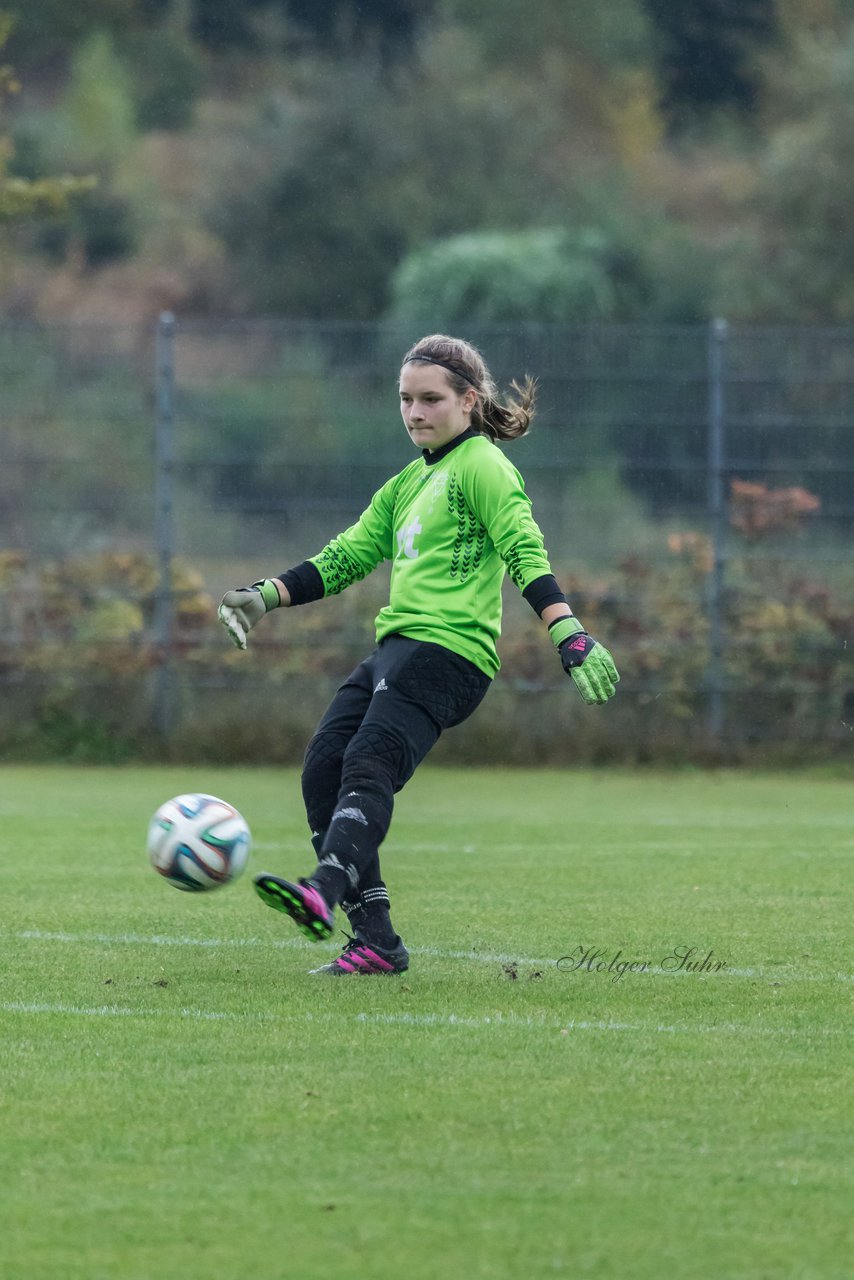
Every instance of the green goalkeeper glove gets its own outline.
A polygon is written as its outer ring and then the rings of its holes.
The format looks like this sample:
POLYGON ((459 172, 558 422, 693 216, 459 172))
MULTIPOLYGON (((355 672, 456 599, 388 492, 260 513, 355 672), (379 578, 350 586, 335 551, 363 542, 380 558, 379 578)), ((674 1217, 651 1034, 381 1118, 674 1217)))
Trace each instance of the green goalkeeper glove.
POLYGON ((255 582, 249 587, 230 590, 225 593, 218 609, 218 617, 228 632, 235 645, 242 650, 246 650, 248 633, 266 613, 280 606, 281 601, 277 585, 271 578, 255 582))
POLYGON ((607 649, 589 635, 575 617, 571 615, 558 619, 550 624, 549 629, 552 640, 560 654, 564 669, 570 676, 585 702, 589 704, 604 704, 616 693, 615 685, 620 678, 610 653, 607 649))

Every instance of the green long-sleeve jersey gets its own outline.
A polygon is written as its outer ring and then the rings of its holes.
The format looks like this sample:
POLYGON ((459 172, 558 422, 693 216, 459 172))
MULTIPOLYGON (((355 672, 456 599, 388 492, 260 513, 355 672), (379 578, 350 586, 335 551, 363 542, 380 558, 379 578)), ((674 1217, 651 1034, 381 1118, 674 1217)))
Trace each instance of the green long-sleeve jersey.
POLYGON ((531 513, 531 505, 520 473, 487 437, 469 430, 433 455, 425 452, 381 487, 359 519, 310 560, 321 576, 325 595, 334 594, 360 580, 386 559, 392 562, 389 602, 376 617, 377 641, 393 633, 442 645, 470 660, 491 678, 500 667, 496 644, 500 633, 502 609, 501 587, 505 570, 520 591, 551 571, 541 532, 531 513))

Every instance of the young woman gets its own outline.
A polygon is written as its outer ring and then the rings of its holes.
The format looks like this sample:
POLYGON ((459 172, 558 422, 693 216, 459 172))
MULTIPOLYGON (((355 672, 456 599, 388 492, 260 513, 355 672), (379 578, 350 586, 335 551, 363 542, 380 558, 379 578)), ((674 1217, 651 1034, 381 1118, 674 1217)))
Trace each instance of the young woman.
POLYGON ((494 443, 525 435, 532 421, 535 393, 533 380, 512 384, 516 398, 502 399, 479 352, 464 340, 433 334, 416 343, 404 357, 398 383, 403 423, 421 455, 377 491, 360 519, 312 558, 276 577, 225 593, 218 614, 237 646, 245 650, 248 632, 270 609, 300 605, 345 590, 387 559, 392 561, 390 600, 376 618, 376 649, 342 684, 307 747, 302 776, 303 797, 318 863, 308 877, 294 883, 266 873, 255 877, 255 888, 265 903, 291 917, 311 939, 332 935, 334 910, 340 902, 353 932, 341 956, 313 972, 339 975, 400 973, 408 968, 408 952, 391 922, 388 891, 380 873, 379 850, 391 822, 394 799, 445 729, 462 723, 479 705, 500 665, 496 648, 501 619, 501 586, 505 571, 546 625, 565 669, 587 703, 605 703, 613 694, 619 677, 609 652, 585 632, 555 581, 520 475, 494 443))

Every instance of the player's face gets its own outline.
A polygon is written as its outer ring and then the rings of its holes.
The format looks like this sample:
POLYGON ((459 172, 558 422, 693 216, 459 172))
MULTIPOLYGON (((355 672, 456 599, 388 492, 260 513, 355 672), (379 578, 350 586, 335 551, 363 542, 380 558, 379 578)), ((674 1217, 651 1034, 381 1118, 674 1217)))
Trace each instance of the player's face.
POLYGON ((450 386, 447 372, 442 366, 413 362, 404 366, 401 372, 399 385, 401 410, 403 420, 412 441, 418 447, 432 452, 441 448, 470 427, 472 409, 478 396, 473 387, 460 395, 450 386))

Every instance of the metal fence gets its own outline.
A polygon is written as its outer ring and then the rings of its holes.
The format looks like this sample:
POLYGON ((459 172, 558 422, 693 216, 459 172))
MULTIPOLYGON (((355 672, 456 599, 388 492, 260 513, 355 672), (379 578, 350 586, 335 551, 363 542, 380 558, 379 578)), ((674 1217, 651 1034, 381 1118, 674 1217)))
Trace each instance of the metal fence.
MULTIPOLYGON (((149 328, 8 325, 0 331, 0 566, 2 574, 0 677, 7 707, 68 706, 89 686, 95 702, 73 714, 91 718, 114 687, 135 722, 187 746, 192 732, 225 736, 247 706, 283 699, 293 722, 318 710, 338 676, 363 654, 386 581, 381 573, 345 596, 275 621, 239 667, 212 619, 214 602, 228 586, 281 570, 313 553, 359 514, 378 485, 412 458, 396 409, 399 356, 415 337, 376 325, 188 322, 163 315, 149 328), (34 582, 48 606, 37 617, 21 589, 34 582)), ((808 744, 821 752, 848 751, 854 719, 854 684, 847 658, 854 608, 851 536, 854 529, 854 330, 758 328, 716 322, 707 327, 524 327, 471 333, 502 386, 528 372, 538 377, 538 418, 532 434, 508 449, 527 483, 554 564, 580 617, 612 645, 623 673, 619 712, 575 709, 594 752, 614 755, 620 742, 684 751, 686 744, 808 744)), ((522 743, 517 758, 562 759, 543 723, 551 719, 557 676, 536 620, 511 590, 506 598, 504 663, 488 731, 522 743)))

